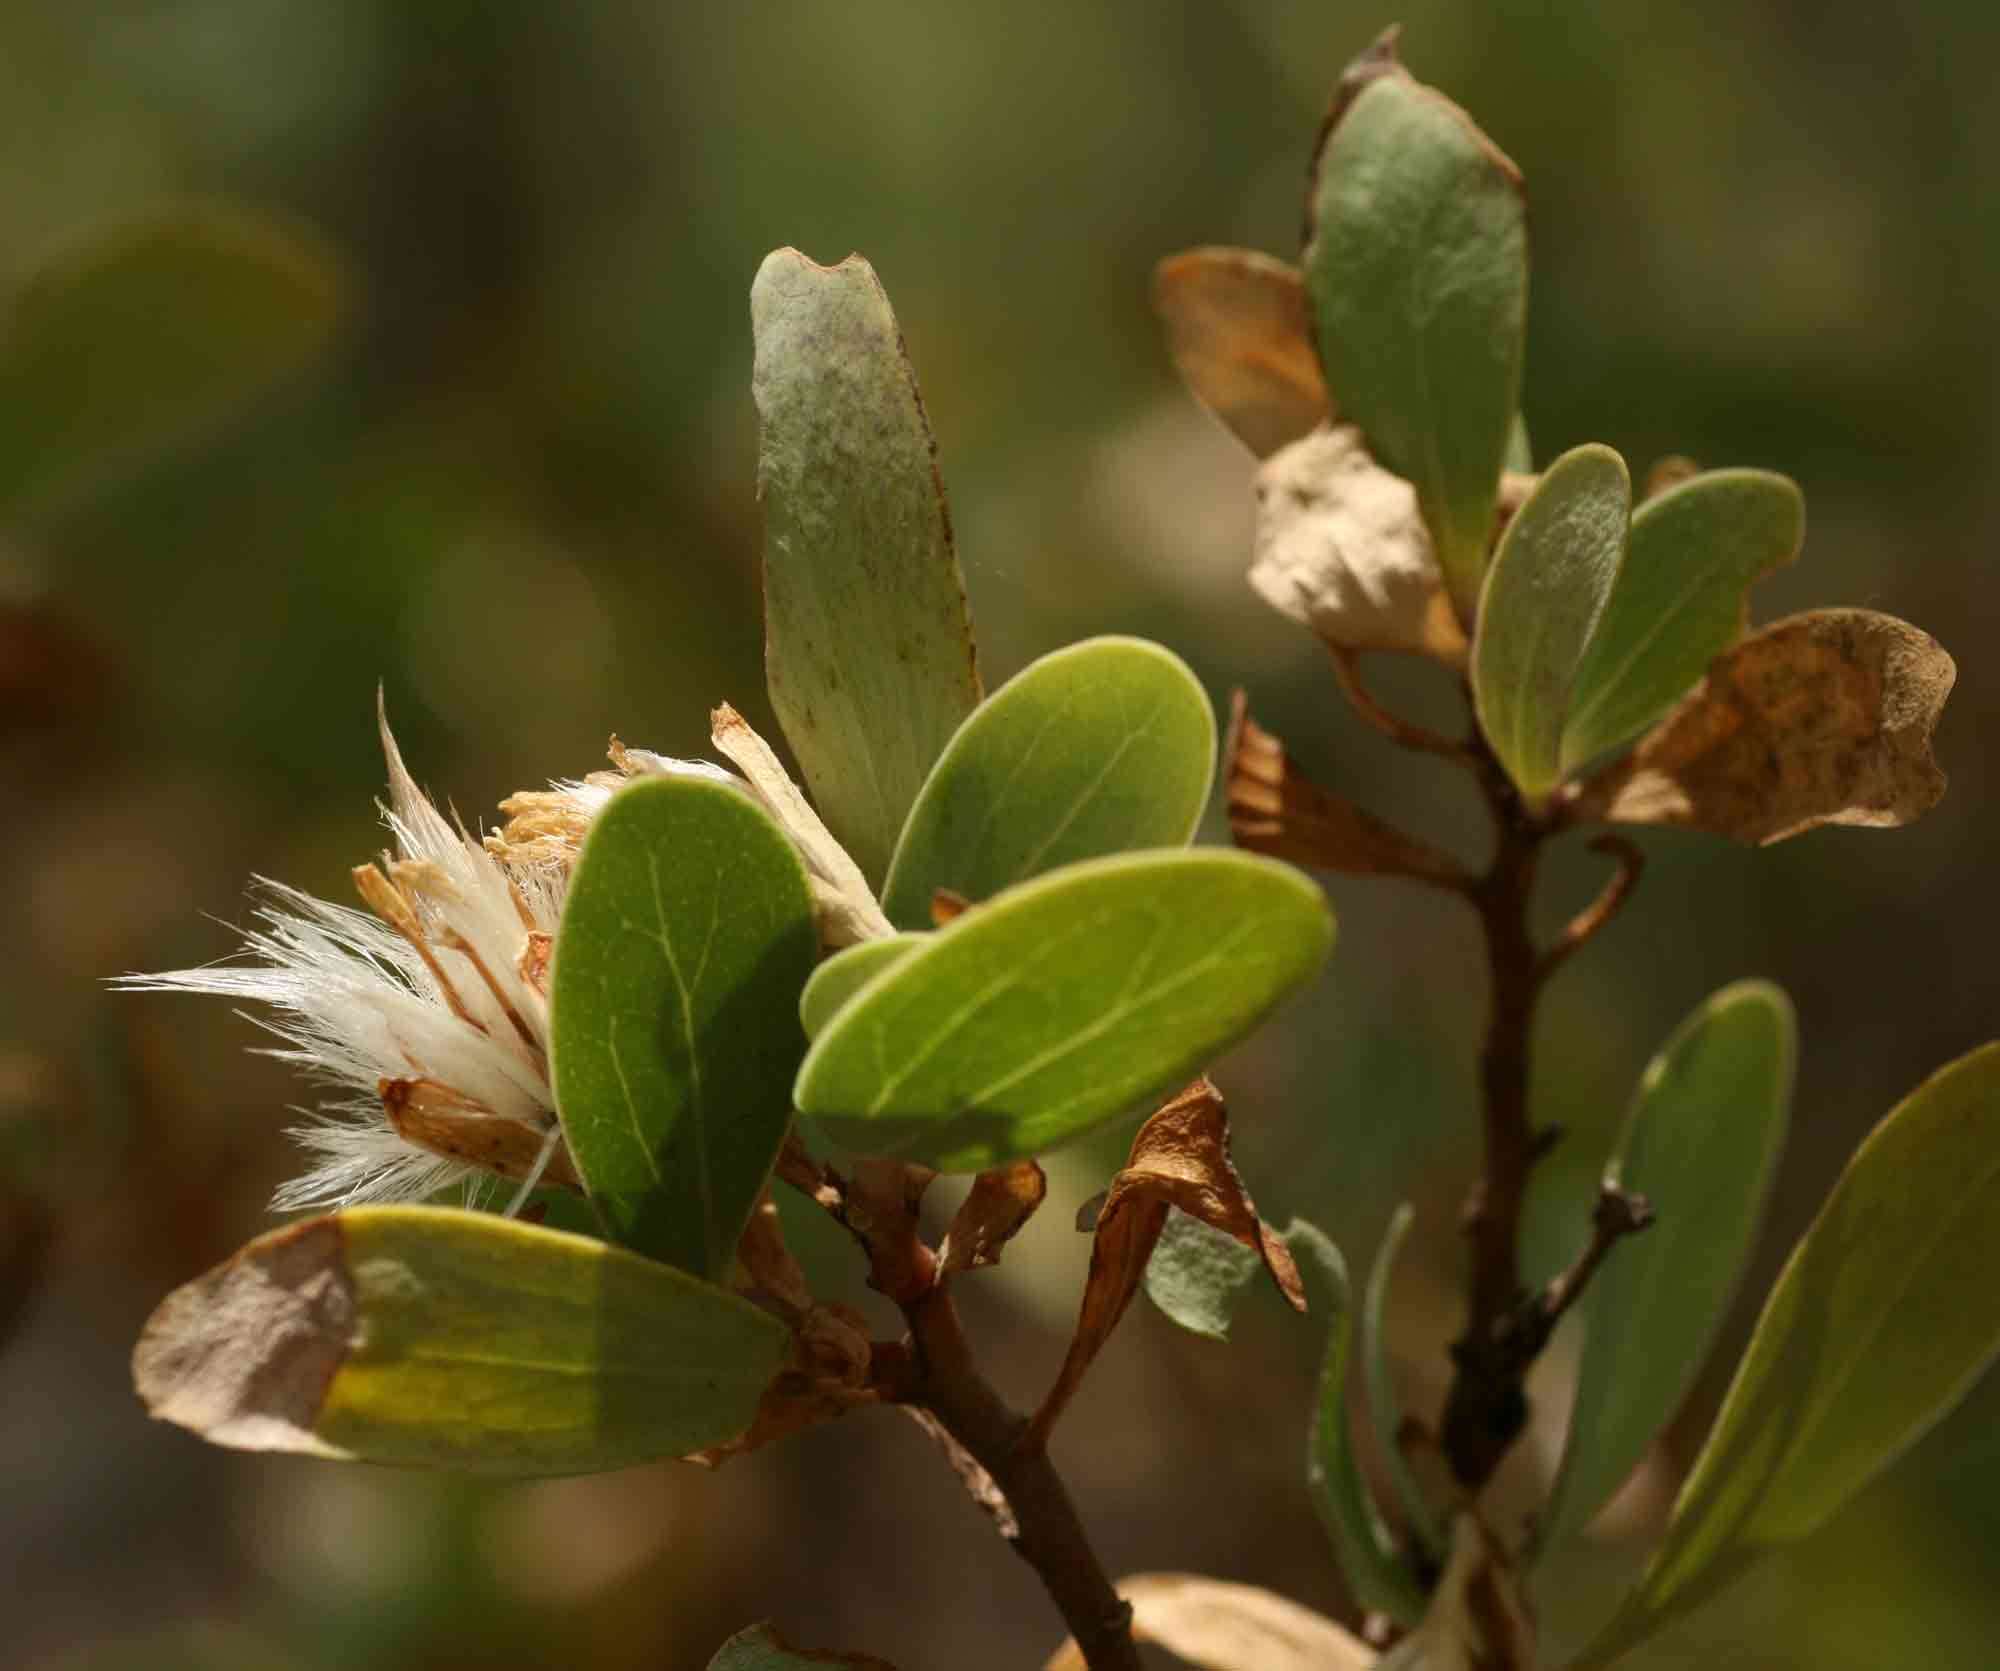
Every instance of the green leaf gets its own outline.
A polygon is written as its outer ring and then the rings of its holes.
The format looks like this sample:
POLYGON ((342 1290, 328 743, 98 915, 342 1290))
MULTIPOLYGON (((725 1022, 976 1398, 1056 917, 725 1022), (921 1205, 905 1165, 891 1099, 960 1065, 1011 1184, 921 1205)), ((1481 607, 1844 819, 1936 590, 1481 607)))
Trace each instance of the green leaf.
POLYGON ((1532 444, 1523 416, 1517 412, 1510 427, 1503 459, 1503 469, 1517 473, 1530 475, 1534 470, 1532 444))
POLYGON ((1703 676, 1712 660, 1741 638, 1747 619, 1747 591, 1757 579, 1796 558, 1804 536, 1804 502, 1796 485, 1785 477, 1764 471, 1736 469, 1702 473, 1645 501, 1632 516, 1626 556, 1576 676, 1563 727, 1559 764, 1565 774, 1646 731, 1703 676))
POLYGON ((1173 1322, 1192 1333, 1217 1341, 1226 1341, 1235 1304, 1243 1289, 1264 1265, 1260 1255, 1233 1236, 1175 1208, 1170 1208, 1143 1274, 1146 1293, 1154 1305, 1173 1322))
POLYGON ((552 1066, 556 1098, 571 1153, 590 1194, 621 1241, 698 1274, 725 1273, 790 1121, 789 1083, 804 1048, 797 1003, 818 951, 811 895, 796 852, 768 816, 739 791, 709 780, 661 776, 638 780, 617 793, 592 823, 570 885, 555 949, 551 997, 552 1066))
POLYGON ((1158 645, 1134 638, 1102 636, 1044 655, 1005 684, 960 728, 938 760, 909 814, 883 892, 884 910, 900 928, 928 928, 933 892, 945 887, 975 902, 1068 862, 1142 848, 1184 846, 1191 838, 1209 794, 1216 751, 1215 724, 1207 696, 1185 662, 1158 645))
POLYGON ((894 314, 871 266, 856 255, 828 269, 784 248, 766 258, 753 285, 754 397, 761 423, 759 489, 765 512, 764 586, 768 680, 772 702, 824 821, 878 886, 909 810, 938 755, 981 697, 969 612, 927 419, 894 314))
POLYGON ((906 932, 860 942, 836 952, 819 965, 808 980, 799 998, 799 1015, 807 1039, 816 1038, 834 1014, 872 978, 929 938, 924 933, 906 932))
POLYGON ((1408 76, 1384 43, 1348 70, 1330 123, 1309 195, 1310 234, 1302 262, 1332 403, 1345 421, 1360 424, 1379 462, 1413 482, 1443 571, 1462 614, 1471 619, 1490 541, 1498 479, 1519 399, 1527 291, 1527 251, 1519 172, 1457 105, 1408 76))
POLYGON ((1471 677, 1479 722, 1490 744, 1526 798, 1536 802, 1560 781, 1563 726, 1576 676, 1592 633, 1620 570, 1630 511, 1630 482, 1623 460, 1611 448, 1589 443, 1565 454, 1551 465, 1507 527, 1485 583, 1472 650, 1471 677))
POLYGON ((1567 1448, 1538 1536, 1538 1551, 1553 1550, 1591 1521, 1675 1412, 1700 1369, 1726 1316, 1749 1255, 1784 1141, 1797 1051, 1793 1008, 1779 988, 1747 980, 1718 991, 1682 1023, 1644 1072, 1605 1182, 1644 1196, 1657 1215, 1651 1227, 1615 1248, 1593 1281, 1567 1448))
POLYGON ((1603 1666, 1724 1586, 1764 1551, 1807 1536, 1960 1401, 2000 1348, 2000 1216, 1991 1206, 2000 1175, 2000 1044, 1990 1044, 1951 1064, 1916 1089, 1863 1143, 1775 1284, 1714 1427, 1678 1499, 1663 1541, 1635 1592, 1599 1641, 1576 1662, 1578 1670, 1603 1666))
POLYGON ((1086 861, 1010 889, 953 921, 859 993, 816 1039, 797 1080, 796 1105, 842 1146, 955 1171, 977 1171, 1033 1157, 1173 1086, 1252 1029, 1284 995, 1313 976, 1330 950, 1334 924, 1320 889, 1290 867, 1249 854, 1201 850, 1124 855, 1086 861))
POLYGON ((182 209, 104 230, 44 263, 11 299, 0 327, 0 514, 11 518, 58 509, 155 453, 197 435, 297 369, 324 345, 341 307, 343 282, 327 250, 301 231, 214 206, 182 209))
POLYGON ((1410 1467, 1403 1446, 1403 1417, 1386 1348, 1387 1300, 1396 1260, 1414 1222, 1414 1208, 1405 1202, 1393 1213, 1368 1278, 1364 1299, 1362 1330, 1363 1362, 1368 1406, 1376 1439, 1390 1479, 1416 1538, 1429 1556, 1441 1564, 1448 1549, 1447 1534, 1410 1467))
POLYGON ((1284 1234, 1288 1244, 1319 1272, 1330 1292, 1326 1304, 1329 1327, 1308 1451, 1307 1476, 1312 1499, 1332 1543, 1340 1569, 1356 1600, 1364 1609, 1382 1612, 1408 1627, 1422 1619, 1428 1603, 1423 1589, 1402 1559, 1364 1479, 1351 1438, 1347 1414, 1347 1365, 1352 1333, 1351 1293, 1345 1262, 1336 1245, 1312 1224, 1296 1219, 1284 1234))
POLYGON ((776 1319, 721 1289, 599 1241, 475 1212, 426 1207, 355 1208, 271 1232, 162 1301, 133 1353, 135 1384, 150 1413, 233 1448, 514 1474, 570 1474, 683 1455, 731 1440, 747 1429, 787 1353, 788 1332, 776 1319))

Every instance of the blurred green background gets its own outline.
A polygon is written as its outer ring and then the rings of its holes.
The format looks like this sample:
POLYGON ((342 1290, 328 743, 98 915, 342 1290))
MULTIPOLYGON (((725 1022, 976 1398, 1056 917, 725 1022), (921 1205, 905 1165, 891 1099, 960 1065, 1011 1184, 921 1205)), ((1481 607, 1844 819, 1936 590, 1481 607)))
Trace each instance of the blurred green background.
MULTIPOLYGON (((768 247, 870 256, 895 299, 937 430, 990 684, 1069 638, 1124 629, 1174 643, 1223 699, 1236 684, 1324 782, 1476 852, 1477 811, 1447 770, 1400 756, 1345 714, 1313 643, 1248 595, 1249 459, 1174 384, 1145 301, 1156 258, 1210 240, 1294 253, 1306 150, 1334 75, 1396 13, 1268 0, 1020 0, 1011 6, 418 0, 15 1, 0 11, 0 250, 14 275, 95 224, 185 198, 234 200, 317 229, 348 268, 349 310, 330 350, 239 419, 93 496, 9 528, 0 547, 0 708, 17 947, 0 968, 0 1586, 9 1597, 0 1661, 57 1667, 698 1667, 733 1628, 772 1616, 795 1638, 925 1666, 1036 1666, 1059 1634, 1039 1592, 907 1422, 860 1415, 707 1475, 677 1466, 529 1487, 481 1487, 214 1451, 139 1414, 125 1358, 150 1305, 264 1225, 297 1087, 220 1004, 107 996, 102 977, 226 955, 252 871, 344 898, 347 868, 378 847, 377 683, 420 778, 474 820, 511 790, 594 768, 609 733, 678 754, 703 752, 709 705, 726 697, 763 726, 747 284, 768 247)), ((1573 1134, 1538 1182, 1531 1252, 1550 1271, 1583 1234, 1593 1173, 1644 1058, 1698 999, 1738 975, 1771 975, 1797 998, 1805 1043, 1794 1142, 1737 1331, 1648 1468, 1544 1598, 1551 1634, 1564 1640, 1663 1513, 1765 1284, 1861 1133, 1929 1069, 1994 1034, 1995 680, 1996 391, 2000 10, 1968 0, 1559 5, 1435 0, 1401 6, 1407 60, 1469 107, 1527 174, 1535 261, 1526 413, 1543 457, 1584 439, 1791 472, 1810 503, 1806 557, 1759 592, 1761 619, 1817 603, 1865 603, 1932 628, 1962 668, 1939 741, 1952 792, 1908 832, 1824 831, 1761 854, 1660 835, 1635 905, 1550 991, 1536 1066, 1541 1113, 1573 1134)), ((1395 883, 1334 881, 1343 941, 1322 987, 1218 1071, 1235 1107, 1238 1160, 1267 1217, 1312 1214, 1364 1262, 1398 1198, 1422 1214, 1396 1299, 1408 1401, 1433 1408, 1457 1311, 1454 1208, 1471 1174, 1471 1062, 1484 995, 1470 917, 1395 883)), ((1057 1451, 1113 1570, 1200 1569, 1346 1608, 1300 1477, 1318 1329, 1263 1306, 1222 1349, 1136 1309, 1058 1434, 1057 1451)), ((2000 1387, 1989 1387, 1831 1527, 1658 1645, 1644 1666, 1980 1666, 2000 1628, 2000 1387)), ((1088 1248, 1068 1220, 1117 1160, 1117 1139, 1052 1167, 1052 1204, 999 1269, 963 1284, 998 1381, 1027 1402, 1059 1361, 1088 1248)), ((1541 1372, 1542 1420, 1508 1478, 1510 1512, 1526 1512, 1561 1430, 1562 1342, 1541 1372)), ((1449 721, 1456 696, 1428 669, 1386 667, 1378 683, 1414 712, 1449 721)), ((1574 853, 1552 868, 1550 923, 1589 894, 1599 861, 1574 853)))

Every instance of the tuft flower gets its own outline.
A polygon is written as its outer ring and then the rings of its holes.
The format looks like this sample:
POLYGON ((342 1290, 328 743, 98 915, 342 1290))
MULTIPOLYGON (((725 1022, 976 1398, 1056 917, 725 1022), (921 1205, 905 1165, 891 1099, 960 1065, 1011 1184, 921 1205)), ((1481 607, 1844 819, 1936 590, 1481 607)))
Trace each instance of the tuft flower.
POLYGON ((571 865, 589 821, 628 774, 672 771, 738 782, 723 768, 613 747, 620 770, 511 797, 504 830, 482 841, 442 815, 412 779, 382 716, 390 799, 383 811, 394 849, 353 874, 366 911, 327 902, 278 883, 260 880, 256 924, 243 934, 252 962, 124 977, 123 988, 212 993, 270 1006, 260 1022, 284 1042, 269 1054, 293 1063, 330 1093, 314 1117, 293 1133, 312 1159, 308 1172, 278 1190, 273 1205, 283 1210, 416 1200, 490 1176, 519 1181, 513 1211, 539 1181, 579 1190, 581 1183, 564 1146, 548 1070, 547 972, 571 865))

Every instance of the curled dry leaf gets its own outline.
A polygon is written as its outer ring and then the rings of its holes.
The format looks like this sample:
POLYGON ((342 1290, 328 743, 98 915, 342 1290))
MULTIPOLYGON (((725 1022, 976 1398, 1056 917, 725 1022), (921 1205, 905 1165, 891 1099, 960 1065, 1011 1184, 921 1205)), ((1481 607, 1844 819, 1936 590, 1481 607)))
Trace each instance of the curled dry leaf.
POLYGON ((1931 736, 1956 675, 1953 660, 1928 634, 1890 615, 1841 608, 1791 616, 1756 633, 1716 659, 1704 680, 1625 758, 1583 785, 1568 809, 1568 819, 1693 827, 1752 844, 1767 844, 1827 823, 1882 827, 1905 825, 1937 803, 1947 781, 1931 755, 1931 736))
POLYGON ((1043 1170, 1033 1159, 978 1174, 955 1216, 939 1252, 940 1275, 997 1264, 1004 1245, 1028 1222, 1045 1197, 1047 1185, 1043 1170))
MULTIPOLYGON (((1155 1642, 1202 1671, 1366 1671, 1377 1664, 1376 1652, 1335 1622, 1302 1605, 1260 1588, 1187 1574, 1161 1573, 1134 1575, 1117 1584, 1118 1594, 1133 1607, 1132 1634, 1136 1639, 1155 1642)), ((1086 1660, 1072 1640, 1048 1660, 1044 1671, 1084 1671, 1086 1660)))
POLYGON ((1233 696, 1230 734, 1225 747, 1224 782, 1230 828, 1238 846, 1300 864, 1349 874, 1411 876, 1449 887, 1463 887, 1471 878, 1453 858, 1405 834, 1308 779, 1299 771, 1279 738, 1260 727, 1249 714, 1245 696, 1240 690, 1233 696))
POLYGON ((1303 1285, 1285 1241, 1261 1222, 1229 1158, 1226 1104, 1215 1086, 1204 1077, 1174 1096, 1147 1120, 1135 1137, 1126 1166, 1115 1176, 1096 1219, 1091 1261, 1073 1340, 1057 1378, 1031 1425, 1029 1443, 1041 1444, 1047 1436, 1136 1293, 1171 1207, 1231 1235, 1261 1256, 1276 1285, 1296 1310, 1306 1310, 1303 1285))
POLYGON ((1462 666, 1469 645, 1452 606, 1412 484, 1375 462, 1356 427, 1320 428, 1268 457, 1256 477, 1257 515, 1250 585, 1266 602, 1339 648, 1419 653, 1462 666))
POLYGON ((896 1671, 889 1662, 864 1654, 804 1650, 794 1647, 768 1622, 752 1626, 729 1639, 710 1662, 708 1671, 810 1671, 814 1668, 843 1668, 847 1671, 896 1671))
POLYGON ((1329 419, 1329 399, 1310 329, 1309 310, 1302 275, 1293 266, 1257 251, 1211 246, 1181 252, 1160 262, 1154 272, 1153 301, 1165 329, 1169 353, 1189 389, 1259 458, 1266 457, 1329 419))
POLYGON ((894 932, 858 865, 828 830, 767 742, 726 702, 711 713, 712 740, 716 748, 742 772, 756 798, 800 851, 811 885, 822 942, 829 951, 894 932))
POLYGON ((1454 1522, 1451 1553, 1445 1572, 1433 1593, 1430 1608, 1419 1628, 1379 1661, 1380 1671, 1532 1671, 1537 1663, 1535 1634, 1512 1568, 1497 1541, 1474 1514, 1463 1511, 1454 1522))

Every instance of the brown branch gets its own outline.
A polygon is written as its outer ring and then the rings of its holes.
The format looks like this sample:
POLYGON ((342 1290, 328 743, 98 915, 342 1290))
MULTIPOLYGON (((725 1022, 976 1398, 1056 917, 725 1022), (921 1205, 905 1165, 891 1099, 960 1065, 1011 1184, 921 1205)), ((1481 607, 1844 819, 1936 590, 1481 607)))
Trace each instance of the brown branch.
POLYGON ((879 1160, 860 1162, 852 1179, 811 1157, 795 1137, 788 1140, 777 1166, 778 1176, 816 1201, 851 1233, 870 1259, 869 1283, 896 1303, 910 1332, 907 1342, 875 1349, 875 1388, 884 1400, 904 1405, 936 1442, 978 1506, 987 1513, 1009 1546, 1033 1568, 1093 1671, 1142 1671, 1130 1629, 1131 1608, 1117 1596, 1047 1452, 1029 1438, 1029 1420, 1005 1404, 975 1364, 937 1255, 918 1235, 918 1207, 932 1176, 927 1170, 879 1160))
POLYGON ((1474 744, 1458 741, 1406 720, 1383 707, 1366 688, 1359 671, 1359 652, 1342 646, 1329 646, 1337 679, 1346 698, 1365 722, 1402 747, 1447 758, 1475 770, 1483 765, 1483 751, 1474 744))
POLYGON ((1537 973, 1538 983, 1547 981, 1565 961, 1607 925, 1619 913, 1644 871, 1644 855, 1631 840, 1609 831, 1589 842, 1590 850, 1614 858, 1619 867, 1594 901, 1572 919, 1543 954, 1537 973))

